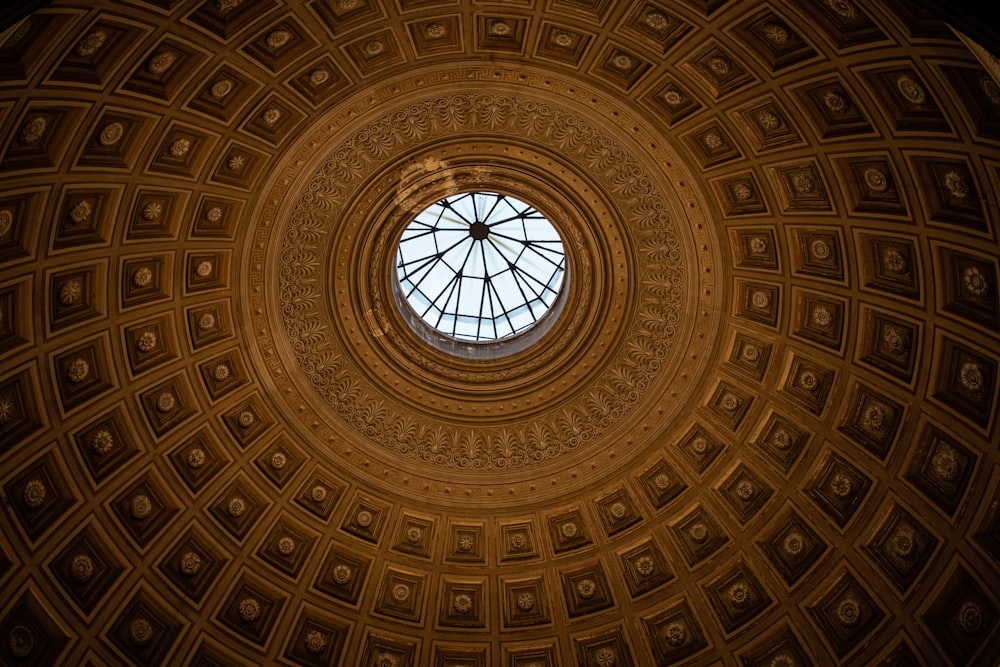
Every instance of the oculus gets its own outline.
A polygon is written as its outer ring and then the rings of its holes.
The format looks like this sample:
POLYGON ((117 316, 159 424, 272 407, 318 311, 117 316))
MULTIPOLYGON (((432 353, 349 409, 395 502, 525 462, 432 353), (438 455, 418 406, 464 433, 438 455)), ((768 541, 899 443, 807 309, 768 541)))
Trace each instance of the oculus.
POLYGON ((421 211, 403 231, 396 253, 396 266, 398 285, 406 304, 425 323, 440 333, 463 342, 488 343, 512 337, 525 332, 537 323, 555 305, 564 281, 566 258, 561 237, 553 225, 532 206, 508 195, 491 192, 471 192, 445 197, 421 211))

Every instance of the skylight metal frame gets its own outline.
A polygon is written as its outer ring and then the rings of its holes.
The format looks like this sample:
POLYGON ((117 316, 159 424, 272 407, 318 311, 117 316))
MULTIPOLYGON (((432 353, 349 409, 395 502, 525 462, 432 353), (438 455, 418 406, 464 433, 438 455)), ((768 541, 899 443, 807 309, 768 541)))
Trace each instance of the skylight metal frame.
POLYGON ((506 194, 478 191, 454 195, 440 200, 420 212, 402 233, 397 250, 397 276, 402 296, 418 316, 433 329, 457 340, 486 343, 502 340, 527 331, 546 314, 557 300, 566 270, 566 254, 560 235, 548 220, 532 206, 506 194))

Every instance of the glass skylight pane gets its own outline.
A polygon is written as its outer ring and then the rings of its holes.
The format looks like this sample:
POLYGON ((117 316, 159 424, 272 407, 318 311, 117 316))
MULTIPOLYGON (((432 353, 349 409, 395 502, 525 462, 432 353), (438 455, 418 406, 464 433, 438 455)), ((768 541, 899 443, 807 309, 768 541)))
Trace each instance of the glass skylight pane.
POLYGON ((562 283, 565 269, 565 253, 558 231, 534 208, 512 197, 496 193, 477 192, 456 195, 435 203, 416 216, 402 234, 397 254, 397 274, 403 294, 417 313, 431 326, 449 336, 477 342, 488 342, 519 333, 531 327, 554 302, 562 283))

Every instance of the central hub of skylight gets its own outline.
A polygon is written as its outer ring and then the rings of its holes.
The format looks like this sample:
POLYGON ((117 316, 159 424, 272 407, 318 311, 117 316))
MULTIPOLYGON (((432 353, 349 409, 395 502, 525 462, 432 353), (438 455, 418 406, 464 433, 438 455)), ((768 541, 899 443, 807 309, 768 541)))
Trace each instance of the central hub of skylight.
POLYGON ((554 305, 562 287, 566 265, 565 251, 559 233, 547 219, 532 206, 510 196, 491 192, 470 192, 445 198, 424 209, 403 231, 397 251, 397 275, 402 295, 413 310, 424 322, 437 331, 457 340, 484 343, 501 340, 527 331, 554 305))

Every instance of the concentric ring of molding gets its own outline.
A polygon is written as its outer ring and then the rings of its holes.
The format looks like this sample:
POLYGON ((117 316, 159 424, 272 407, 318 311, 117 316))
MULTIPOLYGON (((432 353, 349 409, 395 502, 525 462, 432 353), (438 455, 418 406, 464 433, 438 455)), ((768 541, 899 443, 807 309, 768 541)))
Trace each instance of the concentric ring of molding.
MULTIPOLYGON (((698 194, 690 190, 667 141, 605 95, 577 82, 529 73, 504 73, 491 66, 472 65, 417 73, 343 104, 316 124, 273 177, 255 228, 248 236, 247 269, 251 285, 277 284, 276 296, 269 302, 254 287, 248 315, 261 353, 260 368, 270 369, 279 392, 325 446, 353 453, 354 446, 383 462, 397 464, 432 479, 444 468, 452 485, 466 474, 470 485, 481 485, 483 471, 490 471, 491 480, 524 481, 526 467, 545 475, 545 465, 558 460, 560 467, 597 455, 616 457, 613 446, 644 417, 654 423, 650 439, 692 400, 691 386, 713 337, 706 338, 721 311, 708 279, 718 262, 698 194), (575 269, 566 314, 539 344, 544 354, 516 355, 477 366, 446 355, 419 340, 400 317, 391 298, 391 247, 411 212, 445 191, 488 186, 531 197, 563 219, 575 269), (439 387, 439 395, 427 396, 417 386, 439 387), (430 418, 438 427, 420 428, 430 418)), ((628 442, 629 450, 615 465, 642 454, 642 443, 628 442)))

